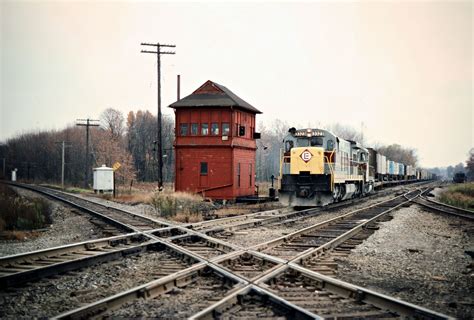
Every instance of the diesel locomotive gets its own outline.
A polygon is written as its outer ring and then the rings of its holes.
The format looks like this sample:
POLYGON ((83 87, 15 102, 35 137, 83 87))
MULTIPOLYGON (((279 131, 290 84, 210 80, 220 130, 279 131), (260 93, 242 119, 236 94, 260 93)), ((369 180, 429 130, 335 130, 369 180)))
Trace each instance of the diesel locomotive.
POLYGON ((284 205, 299 206, 323 206, 331 203, 366 194, 372 192, 374 188, 374 180, 369 177, 369 151, 358 143, 354 141, 345 140, 326 130, 318 129, 309 129, 297 130, 292 127, 283 141, 283 147, 280 164, 280 180, 279 199, 284 205))
POLYGON ((404 183, 413 180, 429 180, 433 178, 432 174, 426 170, 393 161, 371 148, 365 148, 358 142, 342 139, 329 131, 321 129, 301 129, 291 128, 283 141, 280 160, 280 178, 279 199, 284 205, 305 207, 312 206, 321 206, 347 199, 366 195, 374 191, 374 187, 386 184, 404 183))

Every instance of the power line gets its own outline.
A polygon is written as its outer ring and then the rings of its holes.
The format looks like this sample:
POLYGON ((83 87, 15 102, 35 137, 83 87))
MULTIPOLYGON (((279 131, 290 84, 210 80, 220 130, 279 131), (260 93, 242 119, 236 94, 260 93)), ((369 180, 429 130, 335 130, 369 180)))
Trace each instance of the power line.
POLYGON ((162 124, 161 103, 161 58, 160 58, 162 54, 175 54, 175 52, 167 51, 161 51, 161 48, 167 47, 168 48, 175 48, 176 45, 163 44, 157 43, 156 44, 150 43, 141 43, 142 46, 156 47, 156 51, 145 50, 141 50, 141 53, 149 53, 157 55, 157 107, 158 111, 157 120, 158 131, 157 135, 158 167, 158 188, 161 189, 163 185, 163 174, 162 170, 163 166, 162 133, 161 122, 162 124))
POLYGON ((77 119, 76 121, 76 125, 79 126, 85 126, 86 128, 86 151, 85 172, 85 177, 84 186, 86 189, 88 188, 89 176, 89 127, 93 126, 95 127, 100 126, 99 121, 100 120, 93 120, 88 118, 86 119, 77 119))

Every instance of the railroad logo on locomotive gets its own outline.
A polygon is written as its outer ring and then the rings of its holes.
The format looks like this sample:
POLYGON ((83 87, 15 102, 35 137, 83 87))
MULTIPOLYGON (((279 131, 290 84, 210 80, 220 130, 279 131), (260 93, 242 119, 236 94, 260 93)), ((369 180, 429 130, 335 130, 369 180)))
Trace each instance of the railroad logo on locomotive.
POLYGON ((303 151, 300 156, 302 159, 302 160, 306 162, 306 163, 310 161, 313 155, 312 154, 308 149, 307 149, 303 151))

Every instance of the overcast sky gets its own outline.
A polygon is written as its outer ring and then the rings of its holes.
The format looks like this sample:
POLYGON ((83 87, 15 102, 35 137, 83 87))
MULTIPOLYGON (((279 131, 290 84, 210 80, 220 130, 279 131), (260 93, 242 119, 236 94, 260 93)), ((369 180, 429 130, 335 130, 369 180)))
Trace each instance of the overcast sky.
POLYGON ((257 120, 269 127, 274 119, 282 119, 296 126, 323 126, 337 122, 362 130, 370 143, 399 144, 417 149, 421 165, 428 167, 453 165, 466 160, 469 149, 474 146, 473 111, 473 5, 471 1, 312 2, 296 3, 247 2, 243 3, 204 2, 200 3, 126 2, 1 2, 1 81, 0 142, 22 132, 46 129, 60 129, 80 118, 90 117, 96 120, 104 109, 111 107, 126 113, 131 110, 146 109, 156 114, 156 60, 153 55, 140 53, 140 42, 156 42, 177 44, 176 54, 162 57, 162 102, 165 114, 174 115, 166 106, 176 100, 176 75, 181 74, 181 96, 189 94, 208 79, 224 85, 245 100, 262 111, 257 120))

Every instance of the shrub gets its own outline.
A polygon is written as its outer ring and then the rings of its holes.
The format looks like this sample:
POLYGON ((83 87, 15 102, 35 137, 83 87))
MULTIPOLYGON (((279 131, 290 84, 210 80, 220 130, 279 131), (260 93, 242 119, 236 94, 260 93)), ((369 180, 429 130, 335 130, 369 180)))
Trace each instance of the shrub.
POLYGON ((155 192, 149 202, 162 217, 169 217, 175 220, 183 222, 192 222, 201 221, 206 214, 214 208, 212 204, 204 201, 202 197, 192 194, 180 192, 173 193, 155 192))
POLYGON ((2 212, 2 216, 0 219, 0 230, 30 230, 42 228, 51 223, 50 212, 50 208, 49 204, 46 200, 38 198, 30 199, 24 198, 15 193, 13 189, 4 185, 0 185, 0 212, 2 212))
POLYGON ((440 201, 447 204, 458 207, 470 210, 474 210, 474 183, 468 183, 464 184, 454 185, 447 188, 447 190, 443 191, 440 196, 440 201))

